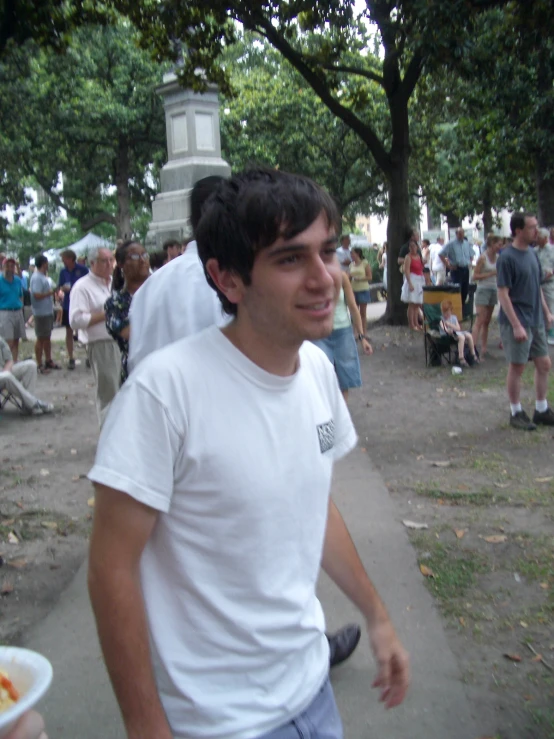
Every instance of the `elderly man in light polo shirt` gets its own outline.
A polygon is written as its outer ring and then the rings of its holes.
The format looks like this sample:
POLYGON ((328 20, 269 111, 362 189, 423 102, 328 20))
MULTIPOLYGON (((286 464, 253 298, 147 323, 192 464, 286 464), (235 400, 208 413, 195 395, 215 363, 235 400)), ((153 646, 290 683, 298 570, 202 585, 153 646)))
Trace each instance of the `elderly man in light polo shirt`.
POLYGON ((439 255, 442 262, 451 272, 451 281, 460 285, 462 305, 466 302, 469 290, 469 271, 473 256, 473 251, 471 246, 465 236, 464 228, 458 228, 456 231, 456 238, 447 243, 439 255))
POLYGON ((87 354, 96 383, 96 403, 100 426, 103 422, 109 405, 119 388, 120 380, 121 356, 118 346, 106 331, 104 305, 111 292, 111 279, 112 256, 110 250, 105 248, 94 248, 89 251, 90 272, 75 283, 71 291, 69 318, 71 328, 80 332, 80 338, 86 346, 87 354))

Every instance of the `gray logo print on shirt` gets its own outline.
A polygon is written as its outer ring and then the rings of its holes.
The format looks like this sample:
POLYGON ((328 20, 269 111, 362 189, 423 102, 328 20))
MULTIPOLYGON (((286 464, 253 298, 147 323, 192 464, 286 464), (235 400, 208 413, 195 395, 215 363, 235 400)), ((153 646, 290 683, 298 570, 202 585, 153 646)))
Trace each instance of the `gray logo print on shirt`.
POLYGON ((322 454, 333 448, 335 436, 335 425, 332 419, 330 421, 321 424, 317 426, 318 437, 319 439, 320 450, 322 454))

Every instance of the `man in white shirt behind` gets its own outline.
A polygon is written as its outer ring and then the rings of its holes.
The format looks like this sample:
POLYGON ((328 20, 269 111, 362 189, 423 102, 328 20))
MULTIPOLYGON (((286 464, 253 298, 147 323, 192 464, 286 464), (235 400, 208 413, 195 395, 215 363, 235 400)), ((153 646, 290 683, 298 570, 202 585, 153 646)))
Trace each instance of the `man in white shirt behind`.
POLYGON ((88 255, 90 266, 89 273, 77 281, 71 290, 69 317, 70 326, 74 331, 79 330, 80 339, 85 345, 88 357, 96 384, 96 405, 100 426, 102 424, 110 403, 119 389, 121 366, 121 355, 117 344, 109 335, 106 327, 104 305, 111 293, 112 254, 108 248, 92 248, 88 255))
POLYGON ((103 429, 90 479, 95 483, 96 500, 89 569, 89 587, 103 652, 130 739, 293 739, 305 725, 314 739, 342 739, 342 727, 328 677, 329 651, 316 585, 320 565, 363 613, 379 668, 375 683, 387 708, 402 703, 409 683, 409 662, 380 598, 366 574, 340 513, 329 497, 333 464, 356 445, 356 435, 330 361, 310 341, 330 334, 341 280, 336 251, 337 210, 332 198, 306 178, 260 169, 233 177, 208 201, 196 233, 201 260, 231 322, 222 329, 214 326, 153 353, 134 370, 115 399, 103 429))
POLYGON ((440 253, 444 247, 444 238, 440 235, 436 242, 431 244, 429 248, 429 264, 433 279, 434 285, 441 285, 445 283, 446 277, 446 269, 444 264, 440 258, 440 253))

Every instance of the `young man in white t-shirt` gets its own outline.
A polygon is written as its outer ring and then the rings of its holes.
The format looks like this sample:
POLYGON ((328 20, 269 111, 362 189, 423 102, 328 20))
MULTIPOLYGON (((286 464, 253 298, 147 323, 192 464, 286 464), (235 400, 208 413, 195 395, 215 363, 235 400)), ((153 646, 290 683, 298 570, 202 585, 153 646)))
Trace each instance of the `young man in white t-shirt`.
POLYGON ((408 687, 408 659, 379 597, 364 570, 338 510, 329 498, 333 462, 352 450, 357 438, 330 362, 310 341, 330 334, 341 278, 336 252, 337 211, 330 197, 307 179, 276 171, 254 170, 224 182, 207 203, 196 234, 200 258, 226 312, 235 317, 223 330, 214 326, 151 354, 135 369, 112 404, 101 435, 95 464, 89 475, 96 487, 95 519, 91 541, 89 586, 103 651, 130 739, 293 739, 302 725, 310 725, 313 738, 340 739, 343 731, 328 679, 329 655, 322 610, 314 590, 320 565, 365 615, 379 669, 377 685, 388 708, 400 704, 408 687))

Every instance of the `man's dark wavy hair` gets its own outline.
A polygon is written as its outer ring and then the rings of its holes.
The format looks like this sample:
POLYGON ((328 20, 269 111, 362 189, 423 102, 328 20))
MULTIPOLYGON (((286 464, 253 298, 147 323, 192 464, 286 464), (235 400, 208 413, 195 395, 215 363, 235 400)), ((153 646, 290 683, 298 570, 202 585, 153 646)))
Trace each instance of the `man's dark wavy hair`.
POLYGON ((203 264, 209 284, 216 291, 226 313, 236 316, 237 308, 217 288, 205 270, 209 259, 215 259, 221 269, 228 270, 238 275, 246 285, 250 284, 253 265, 258 252, 276 242, 279 237, 290 239, 304 231, 323 213, 332 227, 340 234, 340 217, 335 203, 331 196, 307 177, 261 167, 256 167, 222 181, 205 203, 195 233, 200 258, 203 264))

